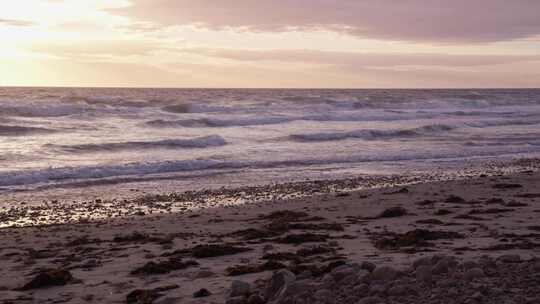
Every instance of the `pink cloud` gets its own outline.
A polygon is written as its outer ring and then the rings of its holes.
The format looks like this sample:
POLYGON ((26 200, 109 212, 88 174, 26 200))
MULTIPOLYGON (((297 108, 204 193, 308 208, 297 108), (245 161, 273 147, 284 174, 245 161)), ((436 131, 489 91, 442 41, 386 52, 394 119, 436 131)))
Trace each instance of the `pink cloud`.
POLYGON ((184 52, 188 52, 196 54, 239 61, 259 62, 264 61, 292 62, 342 66, 371 67, 412 66, 468 67, 496 65, 523 62, 540 61, 540 55, 535 56, 515 55, 456 55, 427 53, 405 54, 389 54, 367 53, 339 52, 308 50, 256 50, 193 48, 191 49, 183 49, 184 52))
POLYGON ((121 10, 121 13, 142 20, 147 20, 167 25, 193 24, 198 23, 210 28, 243 28, 254 31, 283 31, 291 28, 304 29, 328 29, 346 32, 357 36, 380 39, 415 41, 450 42, 488 42, 510 40, 535 36, 540 34, 540 0, 398 0, 290 0, 284 1, 272 0, 230 0, 224 1, 202 0, 133 0, 134 5, 121 10))

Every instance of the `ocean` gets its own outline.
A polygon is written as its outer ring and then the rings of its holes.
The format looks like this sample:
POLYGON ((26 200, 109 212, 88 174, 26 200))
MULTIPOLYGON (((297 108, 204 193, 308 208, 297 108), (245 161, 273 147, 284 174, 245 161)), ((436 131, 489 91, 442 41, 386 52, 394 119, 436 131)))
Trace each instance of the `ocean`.
POLYGON ((218 186, 272 183, 298 180, 327 179, 368 174, 395 174, 460 168, 492 160, 506 160, 540 156, 540 89, 496 90, 414 90, 246 89, 148 89, 108 88, 0 88, 0 193, 41 189, 64 189, 106 184, 117 185, 144 182, 182 181, 185 189, 196 189, 218 186))

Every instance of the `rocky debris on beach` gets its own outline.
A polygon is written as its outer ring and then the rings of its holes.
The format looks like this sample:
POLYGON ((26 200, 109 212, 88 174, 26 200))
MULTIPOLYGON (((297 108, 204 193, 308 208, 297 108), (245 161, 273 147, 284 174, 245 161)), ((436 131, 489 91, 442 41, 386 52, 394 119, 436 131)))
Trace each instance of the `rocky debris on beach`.
POLYGON ((140 267, 132 271, 131 274, 136 275, 164 274, 169 273, 173 271, 185 269, 192 266, 197 266, 200 264, 193 260, 183 261, 178 258, 172 258, 168 260, 160 262, 155 262, 151 261, 140 267))
POLYGON ((195 246, 191 248, 178 250, 162 254, 162 257, 177 256, 190 256, 194 258, 201 258, 199 259, 207 258, 224 256, 233 255, 246 252, 254 250, 251 248, 224 243, 217 243, 215 244, 204 244, 195 246))
POLYGON ((233 282, 225 303, 232 304, 327 304, 350 303, 372 304, 385 303, 389 304, 398 303, 406 304, 421 303, 445 304, 456 303, 476 304, 487 303, 520 303, 527 304, 540 303, 540 260, 536 258, 524 260, 517 256, 505 256, 494 258, 485 256, 475 261, 461 262, 453 256, 436 255, 420 258, 403 269, 395 269, 389 266, 377 267, 368 262, 364 265, 349 263, 336 267, 321 277, 315 277, 307 273, 298 275, 287 269, 278 270, 265 280, 260 280, 252 284, 240 281, 233 282))
POLYGON ((390 250, 394 250, 401 249, 405 247, 429 247, 434 245, 430 241, 445 239, 448 240, 464 238, 464 235, 460 233, 452 231, 441 231, 422 229, 415 229, 402 234, 396 233, 387 233, 386 236, 374 238, 374 246, 379 249, 390 250))
POLYGON ((22 290, 20 291, 35 289, 51 287, 56 286, 61 286, 76 282, 76 281, 70 272, 64 269, 49 269, 40 271, 33 279, 16 290, 22 290))
POLYGON ((404 216, 408 214, 408 212, 405 208, 398 206, 394 207, 393 207, 386 209, 379 214, 376 218, 388 218, 399 217, 404 216))
POLYGON ((195 292, 193 295, 194 298, 200 298, 207 297, 213 294, 205 288, 202 288, 195 292))
POLYGON ((168 285, 170 286, 165 286, 152 289, 139 289, 131 291, 126 297, 126 304, 150 304, 154 303, 154 301, 160 297, 164 296, 163 292, 179 288, 179 285, 168 285))
POLYGON ((232 255, 252 250, 252 249, 245 247, 236 246, 227 244, 208 244, 206 245, 199 245, 192 248, 191 251, 192 256, 196 258, 205 258, 223 256, 228 255, 232 255))

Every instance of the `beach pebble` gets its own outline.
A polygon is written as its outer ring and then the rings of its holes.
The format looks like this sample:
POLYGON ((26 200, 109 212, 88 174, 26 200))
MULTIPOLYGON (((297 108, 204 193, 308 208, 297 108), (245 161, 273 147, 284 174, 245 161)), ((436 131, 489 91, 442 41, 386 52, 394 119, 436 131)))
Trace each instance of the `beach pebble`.
POLYGON ((358 295, 364 295, 368 293, 369 291, 369 286, 366 284, 362 284, 364 283, 360 284, 359 284, 353 287, 353 294, 358 295))
POLYGON ((423 257, 418 259, 413 262, 413 266, 415 269, 419 267, 424 265, 428 265, 431 266, 432 264, 432 257, 423 257))
POLYGON ((332 270, 331 275, 336 282, 338 282, 342 280, 346 277, 356 274, 356 270, 353 268, 347 265, 342 265, 332 270))
POLYGON ((265 302, 264 298, 259 294, 257 293, 250 296, 247 301, 247 304, 264 304, 265 302))
POLYGON ((332 292, 326 289, 322 289, 315 292, 314 297, 317 301, 324 302, 328 302, 331 298, 332 300, 333 296, 332 292))
POLYGON ((403 285, 397 285, 395 286, 394 286, 389 289, 388 290, 388 294, 394 296, 398 296, 403 295, 407 293, 407 286, 403 285))
POLYGON ((477 268, 473 268, 466 271, 464 275, 465 279, 469 280, 473 280, 479 278, 481 278, 485 276, 484 272, 481 268, 475 267, 477 268))
POLYGON ((211 295, 211 294, 207 289, 203 288, 193 294, 194 299, 195 298, 198 298, 207 297, 211 295))
POLYGON ((213 272, 208 270, 203 270, 196 272, 194 276, 194 279, 207 278, 212 277, 216 275, 217 274, 213 272))
POLYGON ((503 255, 498 258, 498 261, 505 263, 517 263, 521 262, 521 257, 518 255, 503 255))
POLYGON ((225 304, 246 304, 247 302, 245 297, 243 296, 240 296, 236 297, 231 297, 226 300, 225 304))
POLYGON ((374 280, 389 281, 395 279, 397 276, 397 271, 394 269, 388 266, 384 266, 382 267, 376 268, 371 274, 371 279, 374 280))
POLYGON ((432 279, 432 273, 431 269, 432 267, 427 265, 423 265, 419 267, 418 267, 415 272, 415 276, 418 281, 425 282, 430 282, 432 279))
POLYGON ((229 296, 232 298, 240 296, 245 296, 250 294, 251 288, 250 284, 242 281, 236 280, 232 282, 229 296))
POLYGON ((452 269, 456 267, 458 263, 453 258, 449 257, 444 257, 438 261, 432 268, 432 273, 436 275, 438 275, 446 273, 451 269, 452 269))
POLYGON ((374 296, 370 296, 372 297, 367 297, 362 299, 357 303, 359 304, 376 304, 383 303, 383 301, 380 297, 374 296))
POLYGON ((373 272, 375 270, 376 266, 376 265, 370 262, 365 261, 361 263, 360 268, 366 270, 370 272, 373 272))
POLYGON ((273 274, 266 288, 265 295, 265 299, 269 300, 273 299, 288 285, 295 281, 296 278, 294 274, 288 270, 284 269, 278 271, 273 274))
POLYGON ((381 284, 372 284, 369 289, 369 294, 372 295, 377 295, 385 293, 387 289, 385 285, 381 284))

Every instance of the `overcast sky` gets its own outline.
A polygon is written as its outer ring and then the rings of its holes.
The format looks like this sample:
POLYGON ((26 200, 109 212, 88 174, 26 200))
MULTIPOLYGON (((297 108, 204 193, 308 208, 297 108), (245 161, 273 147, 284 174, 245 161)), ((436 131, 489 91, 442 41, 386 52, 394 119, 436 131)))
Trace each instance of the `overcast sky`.
POLYGON ((345 87, 349 88, 398 87, 540 87, 540 0, 530 0, 259 0, 19 0, 4 2, 0 8, 0 85, 63 86, 208 87, 345 87))

